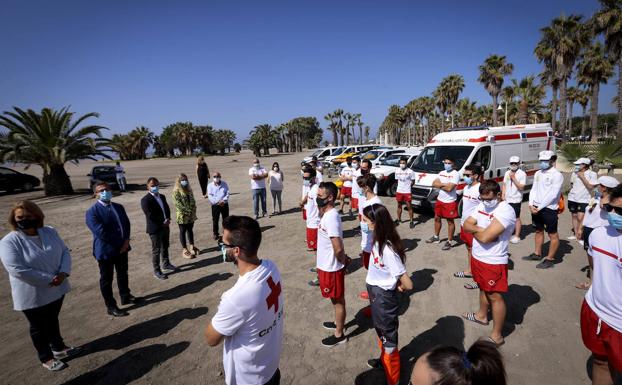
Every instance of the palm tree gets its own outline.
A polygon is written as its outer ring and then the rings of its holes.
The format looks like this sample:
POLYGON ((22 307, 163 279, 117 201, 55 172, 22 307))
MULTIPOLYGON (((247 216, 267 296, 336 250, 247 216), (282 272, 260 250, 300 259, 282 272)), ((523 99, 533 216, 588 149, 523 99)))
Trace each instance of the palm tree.
POLYGON ((577 97, 576 102, 582 107, 581 132, 581 136, 587 136, 587 129, 586 114, 587 106, 589 102, 590 98, 587 90, 578 87, 577 97))
POLYGON ((264 151, 264 155, 270 155, 269 148, 274 145, 277 133, 273 130, 271 125, 267 124, 263 124, 254 127, 254 129, 250 133, 254 143, 258 144, 263 151, 264 151))
POLYGON ((502 89, 501 93, 501 97, 504 104, 504 113, 505 115, 504 120, 504 124, 506 125, 510 124, 511 119, 510 110, 515 111, 517 110, 515 105, 514 98, 515 96, 514 91, 514 87, 510 86, 507 86, 502 89))
POLYGON ((329 127, 328 127, 331 131, 333 135, 333 140, 332 144, 335 146, 339 145, 338 141, 337 130, 338 127, 336 123, 334 114, 333 113, 329 113, 324 116, 325 120, 329 121, 329 127))
POLYGON ((578 88, 574 87, 568 87, 567 91, 568 113, 568 131, 571 135, 573 134, 572 129, 573 110, 574 106, 577 101, 580 92, 578 88))
POLYGON ((494 55, 490 55, 479 68, 480 73, 478 81, 483 84, 487 91, 492 96, 493 102, 492 106, 493 110, 492 120, 493 118, 493 125, 498 126, 498 121, 497 112, 498 96, 503 86, 504 78, 512 73, 514 68, 512 64, 506 61, 506 56, 494 55))
POLYGON ((344 135, 345 136, 343 121, 344 113, 343 109, 336 109, 333 113, 334 118, 337 126, 337 130, 339 133, 340 138, 341 146, 345 145, 344 135))
POLYGON ((545 91, 543 86, 535 83, 535 75, 530 75, 520 80, 520 82, 515 79, 512 79, 512 83, 514 88, 514 93, 519 99, 518 124, 524 124, 528 123, 529 111, 538 110, 545 95, 545 91))
POLYGON ((68 106, 58 110, 43 108, 39 113, 31 109, 25 110, 14 107, 14 112, 6 111, 0 117, 0 126, 7 128, 8 132, 0 147, 0 156, 4 162, 17 162, 29 165, 38 164, 43 170, 44 191, 46 196, 70 194, 73 190, 70 179, 64 167, 65 163, 70 162, 78 164, 79 160, 88 159, 97 160, 97 157, 111 158, 106 152, 109 140, 102 137, 101 131, 108 128, 97 125, 80 126, 83 122, 92 117, 99 117, 99 114, 94 112, 88 113, 74 120, 74 113, 68 111, 68 106))
POLYGON ((128 134, 130 139, 131 143, 132 152, 136 154, 136 159, 146 159, 146 152, 149 146, 153 144, 154 133, 144 126, 139 126, 141 127, 137 127, 128 134))
POLYGON ((606 83, 613 74, 613 64, 605 57, 604 46, 599 42, 594 42, 582 55, 578 67, 578 79, 579 83, 588 86, 591 94, 590 101, 590 117, 589 124, 592 135, 596 132, 598 116, 599 95, 601 83, 606 83))
MULTIPOLYGON (((477 109, 476 102, 472 101, 468 98, 463 98, 458 101, 456 105, 456 109, 458 113, 458 125, 465 127, 473 126, 476 121, 477 113, 477 109)), ((494 113, 493 116, 494 119, 494 113)))
POLYGON ((557 113, 559 109, 558 106, 558 96, 559 82, 555 75, 554 64, 550 63, 545 63, 545 67, 543 71, 539 74, 539 79, 541 84, 551 86, 551 97, 550 108, 551 122, 552 128, 555 132, 557 125, 557 113))
MULTIPOLYGON (((622 0, 599 0, 602 8, 593 16, 592 23, 597 33, 603 33, 604 37, 605 45, 606 50, 611 61, 617 65, 618 69, 618 88, 617 93, 619 101, 622 97, 622 0)), ((617 137, 622 139, 622 105, 618 102, 617 107, 618 116, 617 125, 617 137)))
POLYGON ((446 100, 446 105, 449 109, 451 116, 451 127, 454 128, 454 116, 456 104, 458 100, 460 94, 463 90, 465 85, 464 78, 460 75, 456 74, 452 74, 443 79, 440 86, 442 97, 446 100))

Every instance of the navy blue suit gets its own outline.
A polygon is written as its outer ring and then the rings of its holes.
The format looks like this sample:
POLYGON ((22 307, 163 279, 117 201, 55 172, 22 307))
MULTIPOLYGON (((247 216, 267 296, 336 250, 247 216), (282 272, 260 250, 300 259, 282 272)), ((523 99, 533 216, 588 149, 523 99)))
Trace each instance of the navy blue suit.
POLYGON ((100 289, 106 305, 109 309, 118 308, 112 292, 112 282, 115 269, 117 273, 117 283, 121 299, 131 297, 128 282, 128 252, 121 252, 122 245, 130 239, 131 231, 130 221, 122 205, 115 203, 103 204, 98 201, 86 211, 86 223, 93 234, 93 254, 98 262, 100 271, 100 289))

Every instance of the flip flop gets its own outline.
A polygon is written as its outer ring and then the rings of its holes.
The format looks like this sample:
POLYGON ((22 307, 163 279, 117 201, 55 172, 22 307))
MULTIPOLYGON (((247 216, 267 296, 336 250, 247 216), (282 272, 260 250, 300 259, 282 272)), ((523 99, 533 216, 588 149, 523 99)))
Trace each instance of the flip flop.
POLYGON ((472 278, 472 275, 468 274, 467 275, 464 271, 460 271, 453 274, 454 277, 459 278, 472 278))
POLYGON ((493 343, 497 348, 498 348, 506 343, 504 339, 500 342, 496 342, 495 340, 490 337, 485 337, 487 338, 483 338, 482 340, 493 343))
POLYGON ((479 285, 475 282, 470 282, 472 283, 465 284, 464 287, 466 289, 471 290, 475 289, 479 289, 479 285))
POLYGON ((591 282, 583 282, 574 286, 578 289, 584 290, 588 290, 590 288, 591 284, 591 282))
POLYGON ((485 323, 475 318, 475 313, 469 312, 470 313, 463 314, 462 317, 463 318, 467 320, 475 323, 481 325, 486 326, 490 323, 486 322, 485 323))

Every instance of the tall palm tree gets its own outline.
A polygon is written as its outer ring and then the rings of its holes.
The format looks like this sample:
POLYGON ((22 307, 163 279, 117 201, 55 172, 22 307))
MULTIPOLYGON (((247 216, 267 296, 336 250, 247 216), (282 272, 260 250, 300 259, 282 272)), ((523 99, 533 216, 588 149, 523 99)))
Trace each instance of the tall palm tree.
POLYGON ((448 76, 441 81, 441 89, 445 99, 450 112, 451 120, 451 127, 454 128, 454 116, 456 104, 459 98, 460 94, 463 90, 465 85, 464 79, 461 75, 453 74, 448 76))
POLYGON ((129 135, 131 142, 132 151, 136 154, 136 159, 146 159, 146 152, 149 146, 153 144, 154 137, 154 133, 144 126, 140 126, 131 131, 129 135))
POLYGON ((511 120, 510 119, 510 111, 515 111, 516 107, 514 101, 515 94, 514 93, 514 88, 511 86, 507 86, 502 89, 501 93, 501 97, 504 104, 504 125, 509 125, 511 120))
POLYGON ((567 90, 568 115, 568 131, 571 135, 573 134, 572 129, 573 110, 574 106, 577 101, 579 94, 579 89, 575 87, 568 87, 567 90))
POLYGON ((80 160, 87 159, 97 160, 97 157, 111 158, 106 152, 109 140, 102 137, 101 131, 108 128, 97 125, 91 125, 81 126, 88 118, 99 117, 99 113, 91 112, 74 119, 74 112, 69 112, 68 107, 57 110, 43 108, 39 113, 31 109, 25 110, 15 107, 13 111, 6 111, 0 117, 0 126, 7 128, 8 132, 0 148, 0 156, 3 162, 15 162, 24 163, 28 165, 37 164, 43 169, 43 179, 45 195, 61 195, 73 193, 71 181, 64 167, 65 163, 70 162, 77 164, 80 160))
POLYGON ((580 88, 578 88, 577 96, 576 101, 582 108, 581 131, 581 136, 587 136, 587 121, 586 114, 587 106, 589 102, 590 98, 588 90, 580 88))
POLYGON ((595 42, 582 53, 578 68, 578 73, 577 77, 580 84, 587 85, 591 93, 590 102, 590 115, 589 126, 592 134, 596 133, 598 117, 598 112, 600 85, 606 83, 613 74, 613 66, 609 59, 605 57, 605 53, 603 45, 599 42, 595 42))
POLYGON ((542 85, 535 83, 535 76, 531 75, 517 81, 516 79, 512 79, 512 83, 514 88, 514 94, 519 98, 519 105, 518 124, 524 124, 528 123, 529 117, 529 112, 540 108, 541 102, 545 95, 545 91, 542 85))
MULTIPOLYGON (((618 87, 617 94, 619 100, 622 100, 622 0, 599 0, 601 4, 601 8, 591 19, 597 33, 602 33, 605 41, 605 47, 610 59, 618 66, 618 87)), ((622 139, 622 105, 618 102, 617 107, 618 118, 617 123, 617 137, 622 139)))
POLYGON ((441 82, 433 92, 433 96, 435 105, 438 109, 441 116, 440 123, 440 131, 445 131, 445 119, 448 108, 448 105, 446 93, 446 85, 441 82))
POLYGON ((338 140, 337 131, 338 127, 336 123, 336 118, 334 114, 333 113, 329 113, 324 116, 324 119, 328 121, 329 123, 329 127, 328 127, 331 131, 333 135, 333 140, 332 145, 334 146, 338 146, 339 144, 338 140))
POLYGON ((477 109, 476 102, 472 101, 468 98, 464 98, 457 101, 456 108, 458 115, 457 121, 460 126, 467 127, 474 125, 476 122, 477 109))
POLYGON ((555 73, 554 64, 549 62, 549 64, 545 63, 545 66, 543 70, 539 75, 539 79, 541 84, 549 86, 551 89, 551 96, 550 109, 551 121, 552 129, 555 131, 557 127, 557 114, 559 109, 558 106, 558 98, 559 80, 556 78, 555 73))
POLYGON ((492 120, 493 118, 493 125, 497 126, 498 124, 497 110, 498 100, 498 96, 503 86, 504 78, 512 73, 514 68, 512 64, 506 61, 506 56, 494 55, 490 55, 479 68, 480 73, 478 81, 483 84, 487 91, 492 96, 493 102, 492 106, 493 110, 492 120))
POLYGON ((334 118, 337 125, 337 130, 339 133, 340 138, 341 146, 345 145, 345 134, 343 122, 344 114, 344 110, 342 109, 336 109, 333 113, 334 118))

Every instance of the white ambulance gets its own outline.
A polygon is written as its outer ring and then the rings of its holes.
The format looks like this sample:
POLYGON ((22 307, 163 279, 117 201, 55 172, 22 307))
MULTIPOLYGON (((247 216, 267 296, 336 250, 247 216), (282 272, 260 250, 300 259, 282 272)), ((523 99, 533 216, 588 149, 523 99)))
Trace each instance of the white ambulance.
MULTIPOLYGON (((416 207, 422 207, 433 208, 438 194, 438 189, 432 187, 432 183, 443 169, 443 159, 450 158, 455 161, 455 168, 462 175, 465 166, 474 163, 480 163, 484 170, 484 178, 498 180, 500 183, 509 167, 509 158, 515 155, 520 157, 522 163, 521 168, 527 173, 527 184, 525 192, 529 191, 533 182, 533 176, 538 169, 538 152, 545 150, 555 151, 555 140, 551 126, 547 123, 498 127, 474 127, 451 129, 447 132, 438 134, 428 143, 414 162, 411 167, 416 173, 415 183, 412 189, 412 204, 416 207)), ((460 196, 465 185, 462 178, 456 190, 460 196)))

